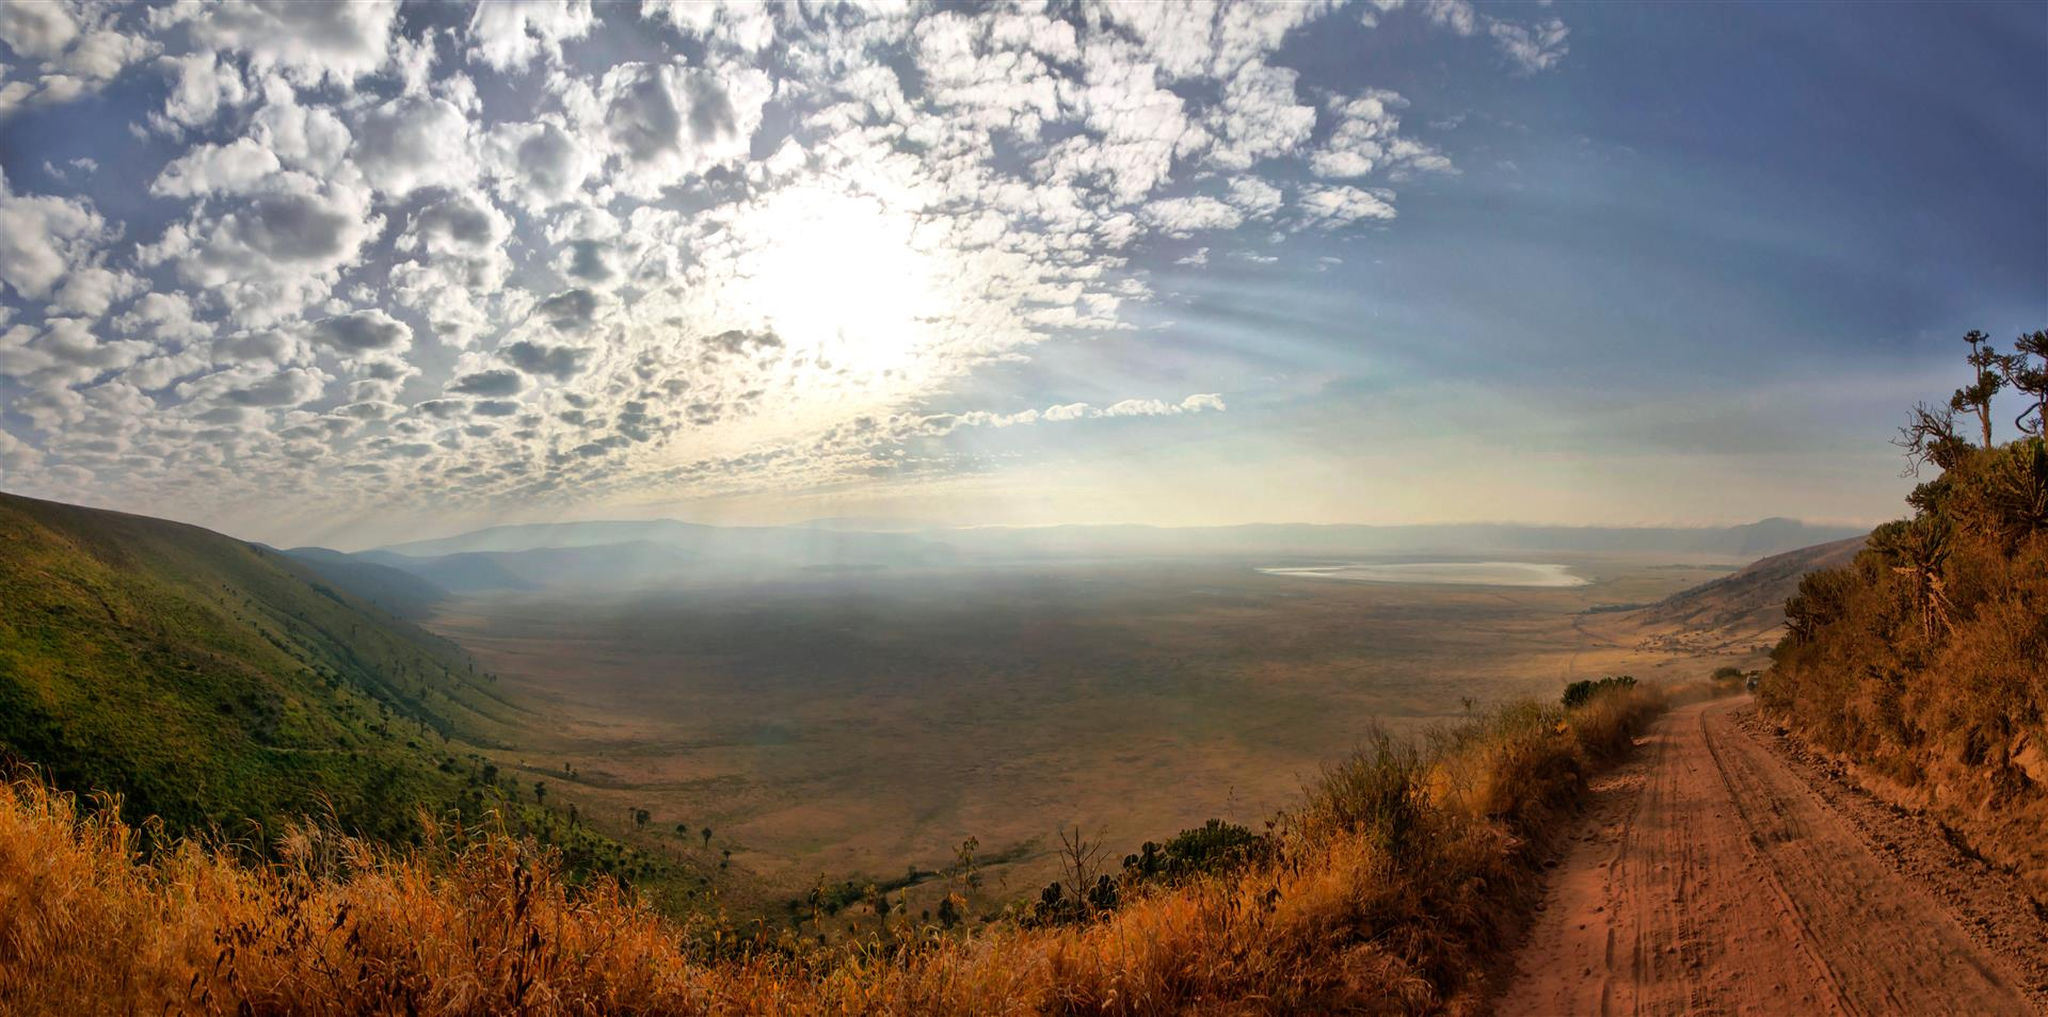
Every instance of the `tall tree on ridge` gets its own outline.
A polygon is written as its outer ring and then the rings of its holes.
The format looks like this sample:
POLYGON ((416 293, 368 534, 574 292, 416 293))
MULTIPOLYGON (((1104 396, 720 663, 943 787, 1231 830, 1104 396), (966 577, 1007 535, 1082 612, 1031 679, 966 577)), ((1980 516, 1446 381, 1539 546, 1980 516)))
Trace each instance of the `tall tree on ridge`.
POLYGON ((2006 361, 1989 345, 1987 333, 1973 329, 1963 339, 1972 349, 1966 360, 1976 370, 1976 378, 1971 385, 1956 390, 1950 401, 1950 407, 1958 412, 1971 412, 1977 416, 1981 424, 1983 447, 1988 448, 1992 446, 1991 402, 1996 393, 2004 386, 2006 379, 2001 370, 2006 361))
POLYGON ((2048 329, 2022 335, 2015 340, 2014 353, 2005 358, 2004 374, 2011 387, 2028 398, 2028 404, 2015 420, 2015 425, 2022 433, 2048 436, 2048 329))

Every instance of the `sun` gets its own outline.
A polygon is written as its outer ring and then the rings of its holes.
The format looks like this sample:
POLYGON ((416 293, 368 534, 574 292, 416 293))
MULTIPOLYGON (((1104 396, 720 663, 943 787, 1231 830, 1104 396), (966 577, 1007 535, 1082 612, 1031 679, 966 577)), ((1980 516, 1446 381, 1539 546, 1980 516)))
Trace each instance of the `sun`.
POLYGON ((875 396, 917 385, 928 373, 925 359, 943 344, 942 324, 955 316, 959 304, 944 292, 942 260, 918 245, 916 216, 888 209, 880 199, 801 186, 776 193, 748 221, 748 231, 764 240, 743 265, 745 301, 783 341, 791 362, 819 377, 875 396))

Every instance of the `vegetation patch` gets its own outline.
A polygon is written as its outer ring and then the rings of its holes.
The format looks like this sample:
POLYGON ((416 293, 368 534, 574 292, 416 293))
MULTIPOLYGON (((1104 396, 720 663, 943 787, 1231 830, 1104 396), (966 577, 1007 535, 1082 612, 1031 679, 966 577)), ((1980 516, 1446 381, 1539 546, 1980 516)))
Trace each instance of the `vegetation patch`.
POLYGON ((2044 387, 2048 385, 2048 332, 2021 337, 2013 354, 1998 354, 1979 332, 1968 337, 1973 380, 1942 407, 1916 406, 1899 439, 1915 468, 1939 471, 1910 495, 1911 517, 1879 526, 1851 565, 1808 574, 1787 606, 1788 629, 1758 690, 1767 712, 1816 747, 1854 762, 1896 797, 1932 806, 1969 838, 1973 849, 2019 872, 2038 899, 2048 899, 2048 847, 2038 835, 2048 817, 2048 445, 2042 440, 2044 387), (2017 390, 2027 402, 2018 422, 2025 436, 2007 444, 1993 443, 1991 398, 2005 387, 2017 390))
POLYGON ((86 804, 33 778, 14 781, 0 801, 0 999, 12 1012, 497 1013, 1223 1013, 1469 1012, 1479 1008, 1489 972, 1525 922, 1538 891, 1541 853, 1594 769, 1617 756, 1663 704, 1656 690, 1610 682, 1573 707, 1515 704, 1412 743, 1381 733, 1329 770, 1262 833, 1214 822, 1139 853, 1117 873, 1091 871, 1096 854, 1076 833, 1067 845, 1077 866, 1054 888, 1065 904, 1034 919, 976 924, 890 918, 887 893, 863 894, 877 921, 866 935, 824 947, 792 930, 731 926, 712 915, 676 922, 605 876, 574 885, 562 876, 562 854, 497 823, 458 827, 423 819, 419 845, 399 850, 302 824, 286 831, 273 864, 253 864, 235 851, 185 838, 153 846, 109 798, 86 804))

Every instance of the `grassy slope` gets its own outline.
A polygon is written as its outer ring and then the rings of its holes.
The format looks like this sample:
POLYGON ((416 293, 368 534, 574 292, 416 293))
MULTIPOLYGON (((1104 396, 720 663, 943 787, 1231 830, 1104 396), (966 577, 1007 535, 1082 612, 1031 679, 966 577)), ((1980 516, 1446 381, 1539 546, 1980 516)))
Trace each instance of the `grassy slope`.
POLYGON ((1752 642, 1779 634, 1784 623, 1783 603, 1796 593, 1799 582, 1807 573, 1848 564, 1868 539, 1861 536, 1812 546, 1763 558, 1728 576, 1683 591, 1639 612, 1645 622, 1668 624, 1699 635, 1700 640, 1717 640, 1722 643, 1752 642))
POLYGON ((251 867, 189 847, 138 863, 125 825, 27 781, 0 792, 0 905, 0 977, 0 1011, 65 1014, 193 1008, 204 1012, 337 1013, 1106 1014, 1472 1013, 1483 1009, 1487 980, 1535 903, 1543 846, 1564 830, 1587 773, 1618 757, 1661 704, 1653 691, 1606 692, 1578 709, 1520 705, 1439 735, 1425 752, 1382 738, 1326 772, 1241 866, 1164 884, 1126 884, 1121 905, 1068 925, 1000 923, 947 933, 905 914, 861 941, 819 948, 806 932, 757 939, 716 923, 676 926, 599 881, 578 890, 565 886, 548 860, 505 836, 447 834, 404 856, 308 834, 287 841, 281 866, 251 867))
POLYGON ((119 791, 131 817, 157 815, 176 832, 214 827, 239 836, 253 820, 272 834, 291 816, 332 812, 347 827, 381 839, 407 835, 419 806, 454 804, 464 792, 460 741, 486 741, 512 713, 456 647, 324 583, 301 562, 209 531, 165 521, 0 495, 0 749, 43 767, 62 786, 119 791))

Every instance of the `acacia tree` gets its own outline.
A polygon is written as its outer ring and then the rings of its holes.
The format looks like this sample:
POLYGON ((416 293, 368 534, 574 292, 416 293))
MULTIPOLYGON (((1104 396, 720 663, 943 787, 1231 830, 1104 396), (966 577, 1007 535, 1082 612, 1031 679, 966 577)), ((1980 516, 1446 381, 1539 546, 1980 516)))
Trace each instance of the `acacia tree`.
POLYGON ((1976 415, 1981 423, 1983 448, 1992 447, 1992 425, 1990 412, 1992 399, 2007 381, 2003 371, 2007 362, 1989 343, 1987 333, 1973 329, 1963 339, 1972 349, 1966 360, 1977 373, 1973 383, 1955 391, 1950 400, 1950 408, 1957 412, 1968 412, 1976 415))

